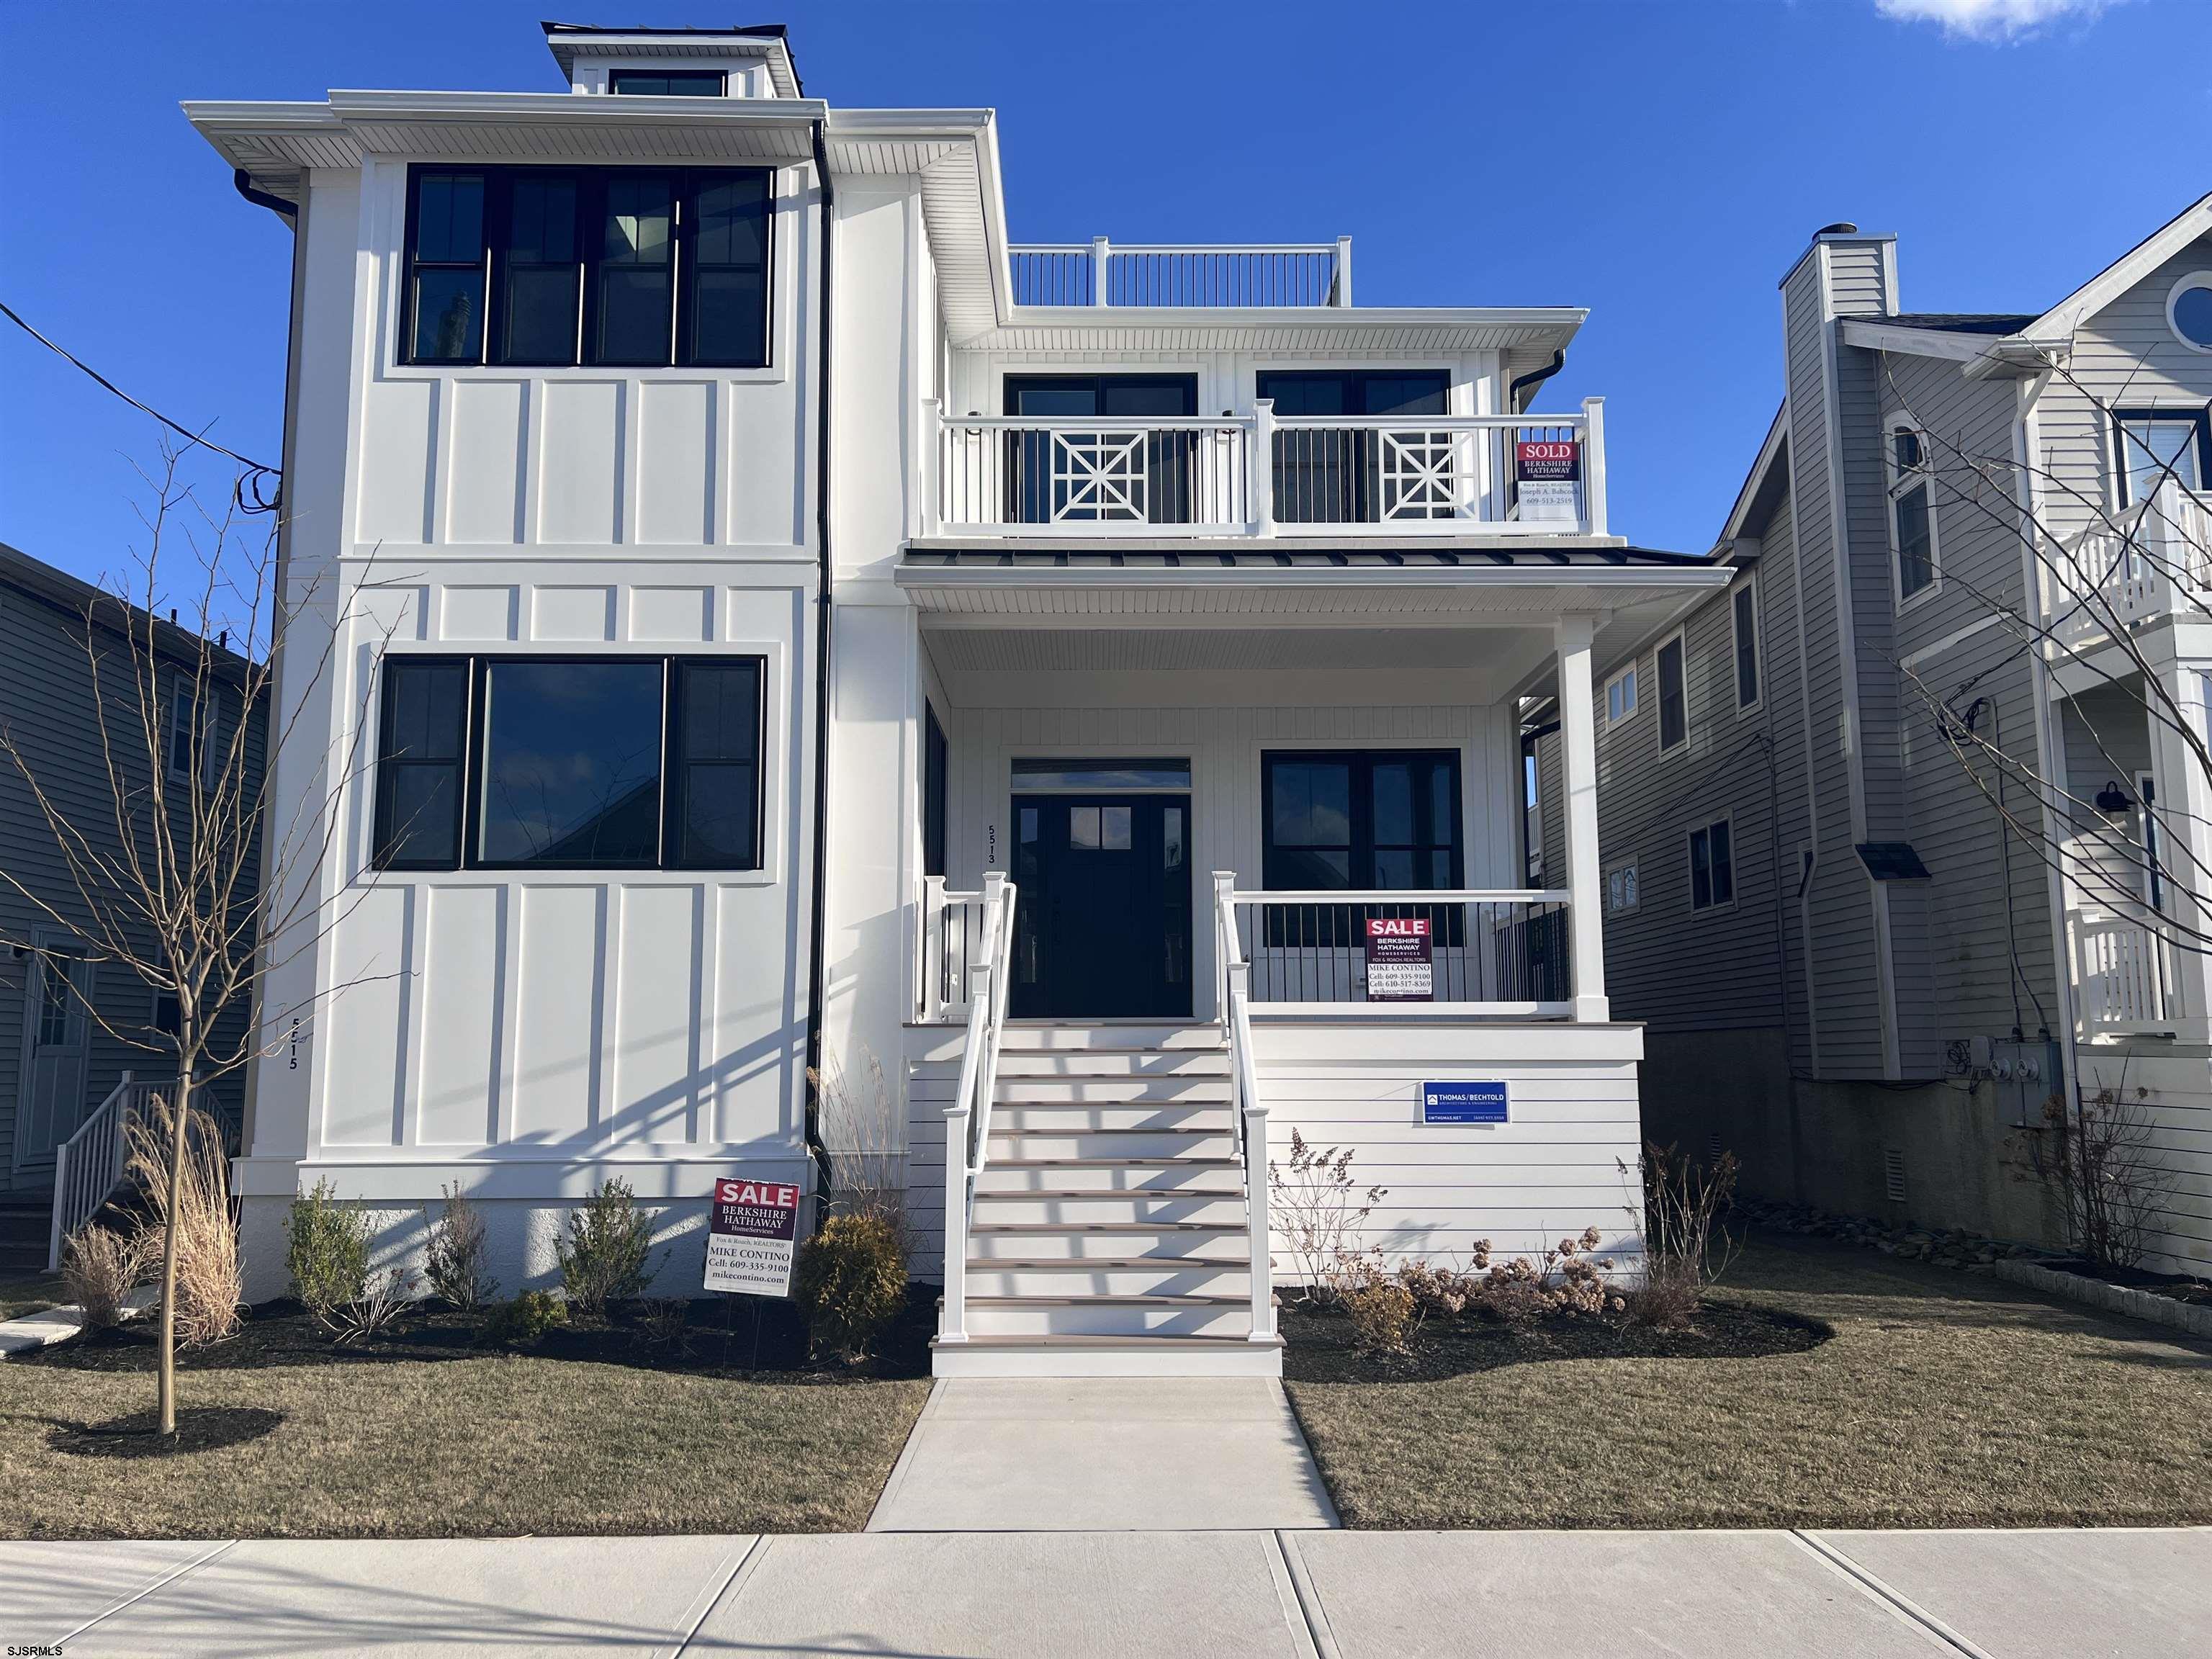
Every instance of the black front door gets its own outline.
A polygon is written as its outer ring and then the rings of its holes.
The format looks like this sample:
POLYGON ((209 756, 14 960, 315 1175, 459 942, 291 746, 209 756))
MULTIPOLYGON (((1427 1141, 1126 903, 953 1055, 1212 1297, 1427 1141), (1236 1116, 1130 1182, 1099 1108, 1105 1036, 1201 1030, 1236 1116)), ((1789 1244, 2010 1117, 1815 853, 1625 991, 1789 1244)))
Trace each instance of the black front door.
POLYGON ((1009 1009, 1015 1018, 1188 1018, 1192 1011, 1188 796, 1072 794, 1015 796, 1017 929, 1009 1009))

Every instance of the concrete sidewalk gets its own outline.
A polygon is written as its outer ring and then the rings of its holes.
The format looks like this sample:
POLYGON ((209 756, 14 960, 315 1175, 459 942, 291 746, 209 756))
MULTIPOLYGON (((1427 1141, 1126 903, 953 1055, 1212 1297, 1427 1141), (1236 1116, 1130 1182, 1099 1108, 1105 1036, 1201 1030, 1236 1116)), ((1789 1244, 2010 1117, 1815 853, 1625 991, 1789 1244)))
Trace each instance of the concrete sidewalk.
POLYGON ((1399 1534, 1302 1531, 877 1534, 764 1537, 164 1543, 0 1543, 0 1647, 60 1644, 72 1659, 95 1655, 428 1655, 489 1646, 520 1654, 996 1656, 1386 1659, 1701 1656, 1701 1659, 1777 1659, 1777 1656, 1984 1656, 1985 1659, 2156 1659, 2212 1650, 2212 1528, 2150 1531, 1515 1533, 1399 1534))

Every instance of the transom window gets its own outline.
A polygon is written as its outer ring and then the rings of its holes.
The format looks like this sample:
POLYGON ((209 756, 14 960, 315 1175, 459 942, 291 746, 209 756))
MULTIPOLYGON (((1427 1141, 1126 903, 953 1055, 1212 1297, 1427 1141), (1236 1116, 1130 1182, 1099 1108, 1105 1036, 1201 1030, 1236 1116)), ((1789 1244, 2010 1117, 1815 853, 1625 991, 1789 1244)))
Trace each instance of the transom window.
POLYGON ((1678 633, 1658 647, 1655 664, 1658 702, 1659 750, 1664 754, 1686 741, 1686 684, 1684 636, 1678 633))
POLYGON ((1731 821, 1724 818, 1692 831, 1689 837, 1692 910, 1698 911, 1733 904, 1734 898, 1731 821))
POLYGON ((418 364, 763 367, 767 364, 771 176, 768 170, 524 167, 470 169, 418 167, 410 169, 404 360, 418 364))
POLYGON ((763 658, 393 658, 385 664, 376 784, 374 863, 384 869, 551 867, 760 869, 763 658))
POLYGON ((1900 606, 1933 586, 1937 574, 1936 532, 1932 507, 1932 471, 1922 434, 1906 423, 1893 423, 1889 432, 1889 516, 1895 588, 1900 606))
POLYGON ((2201 408, 2115 411, 2116 446, 2120 457, 2121 504, 2124 507, 2151 498, 2169 478, 2191 492, 2203 489, 2206 478, 2212 476, 2212 414, 2201 408))

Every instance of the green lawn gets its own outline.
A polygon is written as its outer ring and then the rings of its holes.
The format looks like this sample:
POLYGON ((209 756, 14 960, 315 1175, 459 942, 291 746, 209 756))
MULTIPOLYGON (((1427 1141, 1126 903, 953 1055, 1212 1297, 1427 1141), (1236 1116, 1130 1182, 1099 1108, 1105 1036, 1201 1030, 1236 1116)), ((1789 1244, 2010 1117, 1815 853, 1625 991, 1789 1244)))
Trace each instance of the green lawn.
POLYGON ((237 1443, 167 1456, 84 1455, 137 1443, 82 1432, 151 1407, 154 1382, 145 1370, 93 1369, 94 1349, 65 1364, 58 1349, 38 1362, 0 1361, 0 1537, 393 1536, 844 1530, 862 1527, 927 1395, 927 1380, 786 1370, 751 1376, 457 1347, 448 1356, 365 1357, 294 1351, 270 1363, 225 1365, 221 1348, 196 1358, 179 1382, 185 1412, 217 1408, 266 1431, 237 1443))
POLYGON ((1613 1358, 1546 1357, 1540 1337, 1515 1345, 1491 1327, 1456 1337, 1432 1321, 1421 1360, 1395 1376, 1310 1342, 1302 1355, 1293 1319, 1285 1384, 1346 1524, 1367 1528, 2166 1525, 2212 1522, 2212 1346, 2033 1295, 1988 1277, 1924 1267, 1826 1242, 1776 1238, 1753 1243, 1730 1270, 1718 1298, 1832 1326, 1833 1337, 1808 1349, 1759 1355, 1613 1358))
POLYGON ((0 1321, 11 1319, 61 1304, 65 1298, 58 1273, 40 1273, 12 1277, 0 1276, 0 1321))

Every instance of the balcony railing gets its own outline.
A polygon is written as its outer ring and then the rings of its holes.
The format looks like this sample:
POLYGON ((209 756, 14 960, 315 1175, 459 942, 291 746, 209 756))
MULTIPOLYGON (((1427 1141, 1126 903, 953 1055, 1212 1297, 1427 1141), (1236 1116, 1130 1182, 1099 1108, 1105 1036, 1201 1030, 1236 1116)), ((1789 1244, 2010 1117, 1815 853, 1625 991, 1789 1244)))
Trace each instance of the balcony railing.
POLYGON ((1019 307, 1279 307, 1351 306, 1351 239, 1340 238, 1332 244, 1223 245, 1219 246, 1114 245, 1102 236, 1087 244, 1019 245, 1009 248, 1009 271, 1013 300, 1019 307))
POLYGON ((2056 561, 2051 602, 2054 634, 2060 647, 2077 650, 2140 623, 2170 615, 2203 615, 2212 604, 2212 501, 2169 479, 2155 495, 2111 520, 2099 521, 2063 547, 2056 561))
POLYGON ((1567 891, 1553 890, 1462 890, 1434 892, 1227 891, 1219 896, 1232 915, 1249 962, 1251 1000, 1257 1006, 1378 1003, 1414 1010, 1439 1005, 1520 1017, 1567 1018, 1574 994, 1567 891), (1426 994, 1402 1002, 1369 983, 1369 922, 1376 919, 1418 924, 1426 994))
POLYGON ((2073 937, 2081 1022, 2085 1036, 2167 1032, 2166 952, 2159 937, 2142 922, 2123 916, 2076 909, 2067 917, 2073 937))
POLYGON ((940 534, 1176 534, 1263 537, 1316 533, 1606 535, 1602 399, 1589 398, 1577 415, 1279 418, 1264 399, 1248 415, 1192 419, 937 416, 934 532, 940 534))

